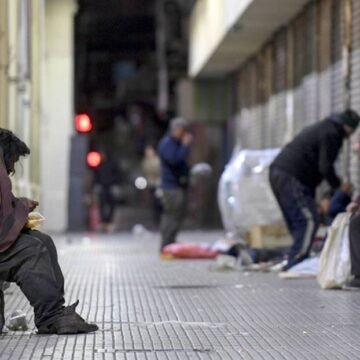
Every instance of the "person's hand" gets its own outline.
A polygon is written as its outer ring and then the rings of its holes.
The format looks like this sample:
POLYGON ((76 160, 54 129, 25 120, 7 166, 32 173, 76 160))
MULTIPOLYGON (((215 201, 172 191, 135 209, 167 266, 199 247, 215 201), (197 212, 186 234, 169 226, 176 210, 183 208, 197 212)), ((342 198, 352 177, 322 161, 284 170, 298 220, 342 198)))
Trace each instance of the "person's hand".
POLYGON ((352 191, 352 184, 347 180, 345 180, 341 185, 341 192, 342 190, 345 194, 346 193, 350 194, 352 191))
POLYGON ((33 211, 39 204, 39 202, 31 199, 25 198, 20 199, 23 201, 25 205, 29 210, 29 212, 33 211))
POLYGON ((193 141, 193 135, 189 133, 185 133, 183 136, 182 141, 183 145, 187 146, 191 145, 191 144, 193 141))
POLYGON ((355 202, 351 202, 346 208, 346 211, 352 213, 354 213, 358 211, 359 209, 359 204, 355 202))

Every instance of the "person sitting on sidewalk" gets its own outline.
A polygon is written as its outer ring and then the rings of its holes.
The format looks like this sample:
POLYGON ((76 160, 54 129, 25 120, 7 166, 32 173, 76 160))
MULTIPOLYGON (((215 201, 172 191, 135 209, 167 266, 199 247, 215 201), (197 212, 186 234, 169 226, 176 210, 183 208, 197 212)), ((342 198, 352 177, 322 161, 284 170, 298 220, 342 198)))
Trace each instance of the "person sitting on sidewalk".
MULTIPOLYGON (((13 195, 10 177, 15 171, 15 165, 20 158, 30 154, 30 150, 27 145, 14 135, 10 130, 0 129, 0 281, 15 282, 27 298, 34 309, 35 324, 40 334, 67 334, 86 333, 98 330, 96 324, 89 324, 74 311, 79 301, 69 306, 64 306, 64 278, 58 262, 57 251, 53 241, 50 236, 38 231, 26 228, 29 212, 33 211, 37 206, 39 202, 25 198, 18 198, 13 195)), ((3 328, 5 320, 4 313, 4 294, 0 289, 0 333, 3 328)))

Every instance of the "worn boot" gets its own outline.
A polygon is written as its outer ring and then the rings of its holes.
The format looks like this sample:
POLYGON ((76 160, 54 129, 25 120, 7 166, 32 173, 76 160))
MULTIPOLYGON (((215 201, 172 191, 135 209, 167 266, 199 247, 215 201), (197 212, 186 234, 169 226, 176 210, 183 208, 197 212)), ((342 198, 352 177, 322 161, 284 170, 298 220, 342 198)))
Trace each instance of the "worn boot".
POLYGON ((94 324, 89 324, 79 315, 75 311, 76 306, 78 305, 79 301, 78 301, 68 307, 64 307, 60 316, 55 322, 47 326, 40 326, 38 330, 38 334, 70 334, 87 333, 92 332, 98 330, 98 326, 94 324))

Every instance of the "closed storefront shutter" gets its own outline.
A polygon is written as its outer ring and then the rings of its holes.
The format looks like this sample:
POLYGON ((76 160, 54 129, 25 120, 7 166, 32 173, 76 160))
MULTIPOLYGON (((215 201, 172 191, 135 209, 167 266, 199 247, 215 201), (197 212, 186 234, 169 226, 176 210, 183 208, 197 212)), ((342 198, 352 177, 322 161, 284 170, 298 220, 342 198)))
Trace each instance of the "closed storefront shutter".
POLYGON ((264 61, 264 94, 266 102, 264 109, 264 115, 265 113, 263 124, 264 139, 264 143, 266 148, 272 148, 272 120, 274 117, 273 112, 274 114, 274 108, 272 100, 273 90, 273 44, 269 44, 264 51, 265 56, 264 61))
POLYGON ((317 7, 316 3, 313 3, 308 6, 305 12, 304 27, 305 36, 304 47, 304 63, 302 85, 303 113, 304 118, 303 121, 303 127, 314 123, 319 120, 318 109, 318 85, 317 62, 317 7))
POLYGON ((331 110, 335 112, 344 110, 344 86, 343 67, 342 58, 344 30, 343 5, 343 1, 333 0, 332 3, 332 23, 331 30, 332 28, 331 55, 331 110))
POLYGON ((271 132, 272 134, 271 147, 279 147, 283 145, 286 131, 286 81, 287 69, 286 64, 287 58, 286 39, 287 41, 285 29, 277 34, 274 44, 273 71, 273 88, 272 103, 273 109, 271 123, 271 132))
POLYGON ((305 126, 304 120, 305 118, 304 103, 303 80, 305 65, 305 18, 303 13, 299 18, 295 20, 294 29, 294 94, 294 136, 305 126))
MULTIPOLYGON (((352 0, 352 30, 351 34, 352 38, 351 67, 351 80, 350 84, 351 94, 351 107, 360 114, 360 1, 356 0, 352 0)), ((351 180, 354 185, 357 192, 360 192, 360 151, 359 147, 360 143, 360 129, 358 129, 355 135, 352 136, 351 140, 350 155, 351 153, 350 164, 350 174, 351 180)))
POLYGON ((258 72, 258 68, 256 59, 252 59, 249 65, 250 69, 250 86, 251 108, 251 112, 250 135, 250 148, 257 149, 261 148, 262 137, 261 128, 261 122, 260 113, 261 113, 258 101, 258 79, 259 75, 258 72))
MULTIPOLYGON (((342 56, 343 48, 344 30, 343 1, 336 0, 332 0, 331 17, 332 21, 331 32, 331 112, 341 112, 344 108, 344 83, 343 60, 342 56)), ((341 176, 345 176, 347 171, 348 158, 348 151, 346 143, 340 153, 336 164, 338 172, 341 176)))
POLYGON ((325 118, 331 111, 331 39, 331 0, 320 0, 318 4, 318 75, 318 89, 319 93, 318 96, 318 111, 319 119, 325 118))

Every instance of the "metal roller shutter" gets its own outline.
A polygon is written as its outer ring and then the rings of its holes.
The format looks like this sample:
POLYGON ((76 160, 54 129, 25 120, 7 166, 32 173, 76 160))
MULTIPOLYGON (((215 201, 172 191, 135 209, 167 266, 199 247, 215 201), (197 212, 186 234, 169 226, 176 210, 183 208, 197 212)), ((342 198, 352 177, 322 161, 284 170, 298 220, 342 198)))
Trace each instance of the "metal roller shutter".
POLYGON ((273 71, 273 85, 274 93, 272 98, 274 109, 272 116, 274 116, 271 120, 272 134, 271 147, 277 147, 282 146, 284 141, 286 130, 286 94, 287 56, 286 32, 283 30, 276 35, 274 46, 273 71))
POLYGON ((319 93, 318 98, 318 111, 319 119, 325 118, 331 111, 331 56, 330 58, 331 48, 331 0, 320 0, 318 4, 318 55, 318 89, 319 93))
POLYGON ((294 27, 294 121, 294 136, 305 126, 304 120, 305 118, 303 92, 302 82, 304 74, 305 54, 305 18, 302 14, 295 22, 294 27))
POLYGON ((302 81, 303 114, 304 118, 303 123, 303 127, 314 123, 319 120, 318 109, 318 86, 317 63, 317 36, 316 38, 317 30, 317 7, 315 2, 307 7, 304 20, 305 24, 305 34, 304 53, 305 51, 304 60, 304 75, 302 81))
POLYGON ((343 6, 343 0, 332 0, 332 19, 331 64, 331 110, 335 112, 342 111, 344 108, 344 84, 342 56, 343 46, 344 29, 343 6))
POLYGON ((264 52, 264 97, 266 102, 264 106, 264 119, 263 123, 264 143, 266 148, 272 147, 272 123, 271 121, 274 117, 274 109, 272 101, 271 101, 273 93, 273 48, 272 44, 267 46, 264 52))
POLYGON ((261 124, 258 99, 258 79, 259 75, 258 72, 258 68, 256 59, 253 59, 250 63, 250 74, 251 78, 250 79, 251 87, 250 85, 251 107, 251 120, 250 131, 251 141, 250 145, 252 149, 257 149, 261 148, 261 124))
MULTIPOLYGON (((344 28, 343 5, 343 0, 332 0, 332 12, 331 52, 331 112, 338 112, 344 110, 344 84, 343 61, 342 53, 343 49, 344 28)), ((346 143, 339 155, 336 166, 338 173, 342 176, 346 175, 348 165, 348 149, 346 143)))

